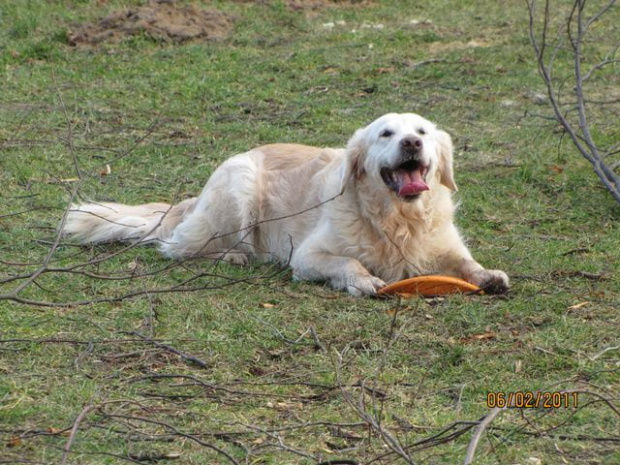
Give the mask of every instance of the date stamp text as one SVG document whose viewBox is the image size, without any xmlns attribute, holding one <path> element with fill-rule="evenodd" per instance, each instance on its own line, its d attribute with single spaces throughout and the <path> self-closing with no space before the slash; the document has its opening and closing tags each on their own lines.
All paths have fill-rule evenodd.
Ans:
<svg viewBox="0 0 620 465">
<path fill-rule="evenodd" d="M 578 402 L 579 392 L 549 391 L 510 391 L 506 392 L 496 391 L 488 391 L 486 401 L 488 408 L 541 408 L 545 409 L 574 408 L 578 408 Z"/>
</svg>

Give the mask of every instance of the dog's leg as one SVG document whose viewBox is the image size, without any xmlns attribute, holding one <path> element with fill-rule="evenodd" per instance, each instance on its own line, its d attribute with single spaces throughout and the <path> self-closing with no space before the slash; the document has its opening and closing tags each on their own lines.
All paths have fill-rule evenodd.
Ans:
<svg viewBox="0 0 620 465">
<path fill-rule="evenodd" d="M 506 293 L 509 289 L 509 279 L 506 273 L 500 270 L 492 270 L 486 269 L 473 259 L 469 259 L 462 262 L 458 273 L 466 280 L 484 289 L 486 293 L 497 294 Z"/>
<path fill-rule="evenodd" d="M 208 181 L 197 200 L 193 209 L 174 229 L 168 241 L 160 246 L 162 251 L 166 256 L 174 258 L 201 257 L 230 262 L 236 264 L 245 264 L 253 253 L 254 229 L 252 225 L 255 221 L 257 182 L 257 166 L 247 154 L 241 154 L 229 159 L 216 170 Z"/>
<path fill-rule="evenodd" d="M 489 293 L 499 294 L 507 292 L 510 286 L 508 277 L 505 272 L 498 270 L 492 270 L 486 269 L 475 260 L 474 260 L 455 227 L 452 226 L 448 228 L 436 239 L 439 244 L 445 244 L 449 245 L 447 248 L 439 253 L 437 262 L 438 270 L 441 273 L 458 276 L 482 288 Z"/>
<path fill-rule="evenodd" d="M 230 221 L 225 226 L 230 228 L 226 231 L 218 231 L 214 229 L 214 225 L 223 223 L 215 221 L 212 212 L 196 210 L 186 217 L 174 230 L 169 240 L 163 242 L 160 248 L 164 255 L 178 259 L 182 258 L 199 257 L 228 262 L 239 265 L 243 265 L 248 263 L 250 252 L 244 240 L 249 233 L 247 228 L 243 228 Z M 230 214 L 229 218 L 234 216 Z"/>
<path fill-rule="evenodd" d="M 375 295 L 377 290 L 385 286 L 385 282 L 369 273 L 359 261 L 351 258 L 333 255 L 326 252 L 315 251 L 292 260 L 292 264 L 295 280 L 329 281 L 332 287 L 339 290 L 345 290 L 354 296 Z"/>
<path fill-rule="evenodd" d="M 354 296 L 375 295 L 377 290 L 385 286 L 385 282 L 379 278 L 374 276 L 357 260 L 349 257 L 341 256 L 329 251 L 329 235 L 314 234 L 303 242 L 293 253 L 291 260 L 294 278 L 298 280 L 329 281 L 333 288 L 347 291 Z"/>
</svg>

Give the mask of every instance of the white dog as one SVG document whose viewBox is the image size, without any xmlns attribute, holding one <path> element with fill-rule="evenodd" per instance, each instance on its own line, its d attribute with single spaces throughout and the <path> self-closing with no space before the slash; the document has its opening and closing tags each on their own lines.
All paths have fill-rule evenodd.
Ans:
<svg viewBox="0 0 620 465">
<path fill-rule="evenodd" d="M 386 114 L 355 133 L 345 149 L 330 149 L 291 144 L 277 144 L 260 147 L 228 159 L 211 176 L 199 197 L 186 200 L 175 206 L 157 203 L 133 206 L 112 203 L 75 205 L 67 217 L 64 232 L 85 243 L 117 240 L 158 241 L 164 255 L 176 258 L 203 256 L 243 264 L 250 256 L 265 261 L 277 261 L 292 266 L 295 279 L 329 281 L 334 288 L 346 290 L 355 296 L 372 295 L 387 283 L 421 274 L 436 273 L 460 277 L 491 292 L 506 292 L 509 286 L 507 275 L 502 271 L 485 269 L 473 259 L 453 222 L 455 208 L 450 194 L 457 189 L 453 176 L 452 143 L 449 135 L 427 120 L 415 114 Z"/>
</svg>

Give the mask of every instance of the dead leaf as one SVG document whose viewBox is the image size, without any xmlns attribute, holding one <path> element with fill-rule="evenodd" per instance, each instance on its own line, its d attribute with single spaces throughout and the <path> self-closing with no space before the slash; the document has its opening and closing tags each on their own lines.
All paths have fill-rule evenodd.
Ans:
<svg viewBox="0 0 620 465">
<path fill-rule="evenodd" d="M 274 349 L 270 350 L 264 350 L 264 352 L 270 359 L 275 360 L 281 359 L 288 351 L 285 349 Z"/>
<path fill-rule="evenodd" d="M 303 409 L 303 404 L 301 403 L 281 402 L 277 402 L 276 405 L 276 409 L 282 410 L 286 411 L 296 409 Z"/>
<path fill-rule="evenodd" d="M 475 340 L 485 340 L 494 339 L 496 338 L 496 334 L 495 333 L 491 331 L 487 331 L 487 332 L 480 334 L 478 334 L 471 337 Z"/>
<path fill-rule="evenodd" d="M 100 175 L 102 176 L 106 176 L 111 174 L 111 168 L 109 164 L 106 164 L 104 168 L 100 171 Z"/>
<path fill-rule="evenodd" d="M 133 260 L 126 265 L 127 270 L 132 273 L 134 273 L 138 272 L 140 267 L 140 263 L 139 259 L 134 259 L 136 260 Z"/>
<path fill-rule="evenodd" d="M 515 373 L 520 373 L 522 370 L 522 360 L 516 360 L 515 365 Z"/>
<path fill-rule="evenodd" d="M 51 427 L 47 429 L 47 431 L 48 433 L 56 435 L 69 436 L 71 431 L 63 428 L 55 428 Z"/>
<path fill-rule="evenodd" d="M 348 430 L 339 426 L 328 426 L 329 431 L 332 436 L 342 438 L 346 440 L 364 440 L 366 436 L 357 433 L 351 430 Z"/>
<path fill-rule="evenodd" d="M 275 304 L 269 303 L 261 303 L 260 302 L 259 307 L 264 308 L 272 308 L 276 306 Z"/>
<path fill-rule="evenodd" d="M 130 453 L 128 454 L 129 458 L 130 458 L 141 463 L 144 462 L 158 462 L 162 460 L 172 460 L 179 459 L 182 455 L 178 452 L 165 452 L 163 453 L 151 451 L 145 451 L 147 452 Z"/>
<path fill-rule="evenodd" d="M 586 301 L 584 301 L 577 304 L 568 307 L 569 310 L 574 310 L 579 309 L 590 304 L 592 302 Z"/>
<path fill-rule="evenodd" d="M 12 437 L 7 441 L 6 446 L 10 448 L 20 446 L 22 443 L 22 439 L 19 437 Z"/>
<path fill-rule="evenodd" d="M 286 411 L 294 409 L 303 409 L 303 404 L 301 403 L 283 402 L 267 402 L 266 406 L 269 408 L 272 408 L 276 410 L 281 410 Z"/>
<path fill-rule="evenodd" d="M 470 336 L 465 338 L 461 338 L 460 341 L 466 343 L 468 342 L 481 341 L 491 340 L 496 338 L 496 334 L 495 333 L 491 331 L 487 331 L 487 332 Z"/>
<path fill-rule="evenodd" d="M 389 316 L 393 316 L 397 314 L 398 313 L 400 313 L 413 310 L 414 309 L 410 306 L 405 306 L 407 307 L 396 307 L 390 308 L 386 310 L 386 314 Z"/>
</svg>

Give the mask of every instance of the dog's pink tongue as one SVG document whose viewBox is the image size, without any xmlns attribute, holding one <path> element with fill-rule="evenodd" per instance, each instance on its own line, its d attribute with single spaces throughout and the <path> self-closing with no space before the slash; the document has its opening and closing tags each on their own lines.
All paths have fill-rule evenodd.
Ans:
<svg viewBox="0 0 620 465">
<path fill-rule="evenodd" d="M 417 171 L 409 172 L 403 171 L 398 173 L 400 187 L 398 193 L 401 197 L 407 196 L 416 195 L 430 189 L 428 185 L 424 181 L 419 170 L 415 170 Z"/>
</svg>

